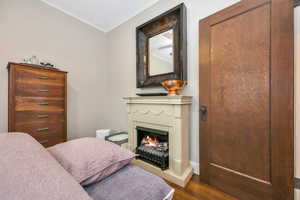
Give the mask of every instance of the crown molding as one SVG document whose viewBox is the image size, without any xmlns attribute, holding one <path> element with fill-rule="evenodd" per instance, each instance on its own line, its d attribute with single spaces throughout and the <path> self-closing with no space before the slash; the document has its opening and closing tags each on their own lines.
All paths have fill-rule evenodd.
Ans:
<svg viewBox="0 0 300 200">
<path fill-rule="evenodd" d="M 65 14 L 78 20 L 85 24 L 86 24 L 98 30 L 99 31 L 106 33 L 109 31 L 103 29 L 96 25 L 87 21 L 87 20 L 82 19 L 82 18 L 75 15 L 70 12 L 67 11 L 51 3 L 46 0 L 39 0 L 42 2 L 53 8 L 54 8 L 64 13 Z"/>
<path fill-rule="evenodd" d="M 155 2 L 150 2 L 144 5 L 143 8 L 139 9 L 131 15 L 123 20 L 121 20 L 118 24 L 108 27 L 110 28 L 105 29 L 98 26 L 72 13 L 54 4 L 49 2 L 46 0 L 39 0 L 42 2 L 53 8 L 54 8 L 62 12 L 67 15 L 72 17 L 82 22 L 83 23 L 88 25 L 102 32 L 107 33 L 118 27 L 124 23 L 128 21 L 136 16 L 145 10 L 149 8 L 158 2 L 160 0 L 153 1 Z"/>
</svg>

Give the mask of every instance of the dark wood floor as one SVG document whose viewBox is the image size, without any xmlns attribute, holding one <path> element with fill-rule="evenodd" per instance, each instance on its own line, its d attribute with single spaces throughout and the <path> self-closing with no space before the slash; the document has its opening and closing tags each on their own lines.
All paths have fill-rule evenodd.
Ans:
<svg viewBox="0 0 300 200">
<path fill-rule="evenodd" d="M 175 190 L 175 195 L 173 199 L 174 200 L 237 200 L 237 199 L 230 196 L 211 187 L 205 184 L 200 181 L 200 177 L 196 175 L 194 175 L 191 180 L 185 188 L 182 188 L 174 184 L 170 183 L 169 183 Z"/>
</svg>

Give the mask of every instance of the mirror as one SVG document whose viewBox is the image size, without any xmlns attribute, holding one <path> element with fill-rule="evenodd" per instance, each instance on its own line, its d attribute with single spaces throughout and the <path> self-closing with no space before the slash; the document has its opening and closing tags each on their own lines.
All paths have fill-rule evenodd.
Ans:
<svg viewBox="0 0 300 200">
<path fill-rule="evenodd" d="M 187 81 L 187 28 L 186 24 L 187 20 L 186 15 L 186 7 L 183 3 L 141 25 L 136 28 L 136 60 L 137 74 L 136 78 L 137 88 L 152 87 L 161 86 L 161 82 L 167 80 L 183 80 Z"/>
<path fill-rule="evenodd" d="M 174 48 L 173 42 L 174 38 L 173 33 L 173 29 L 170 30 L 162 33 L 161 33 L 149 39 L 149 66 L 148 68 L 149 72 L 149 76 L 153 76 L 158 75 L 170 73 L 174 72 L 174 55 L 173 46 Z"/>
</svg>

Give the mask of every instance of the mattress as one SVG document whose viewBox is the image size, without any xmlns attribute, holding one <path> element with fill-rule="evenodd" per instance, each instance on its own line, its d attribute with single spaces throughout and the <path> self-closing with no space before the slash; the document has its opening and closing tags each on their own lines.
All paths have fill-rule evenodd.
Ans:
<svg viewBox="0 0 300 200">
<path fill-rule="evenodd" d="M 113 174 L 107 178 L 97 183 L 88 186 L 84 188 L 89 195 L 95 200 L 171 200 L 173 196 L 174 190 L 170 186 L 166 184 L 164 180 L 157 176 L 140 168 L 140 167 L 133 165 L 128 165 L 117 172 Z"/>
</svg>

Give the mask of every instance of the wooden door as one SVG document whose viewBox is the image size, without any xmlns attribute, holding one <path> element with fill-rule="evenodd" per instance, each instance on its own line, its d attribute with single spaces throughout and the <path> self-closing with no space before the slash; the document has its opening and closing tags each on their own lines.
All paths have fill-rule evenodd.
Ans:
<svg viewBox="0 0 300 200">
<path fill-rule="evenodd" d="M 242 200 L 293 200 L 293 194 L 293 98 L 293 0 L 244 0 L 228 8 L 200 21 L 200 102 L 202 111 L 200 117 L 200 167 L 202 180 Z"/>
</svg>

